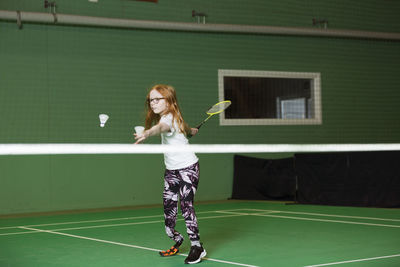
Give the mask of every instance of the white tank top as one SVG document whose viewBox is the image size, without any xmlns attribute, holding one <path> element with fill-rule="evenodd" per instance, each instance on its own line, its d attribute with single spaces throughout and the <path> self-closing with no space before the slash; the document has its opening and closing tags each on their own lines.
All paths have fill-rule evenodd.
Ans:
<svg viewBox="0 0 400 267">
<path fill-rule="evenodd" d="M 164 123 L 170 127 L 170 132 L 165 132 L 161 134 L 162 144 L 173 145 L 185 145 L 189 144 L 188 140 L 184 134 L 180 131 L 176 120 L 173 120 L 173 114 L 169 113 L 160 117 L 160 123 Z M 184 168 L 188 167 L 192 165 L 198 161 L 198 159 L 194 152 L 171 152 L 173 153 L 167 152 L 169 153 L 164 153 L 164 160 L 167 170 L 175 170 Z"/>
</svg>

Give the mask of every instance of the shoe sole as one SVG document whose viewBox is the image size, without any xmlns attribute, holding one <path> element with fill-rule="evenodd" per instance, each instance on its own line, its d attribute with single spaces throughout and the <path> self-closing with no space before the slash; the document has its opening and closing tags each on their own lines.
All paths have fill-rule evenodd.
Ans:
<svg viewBox="0 0 400 267">
<path fill-rule="evenodd" d="M 160 256 L 163 257 L 169 257 L 173 256 L 178 255 L 179 251 L 179 250 L 175 253 L 170 255 L 166 255 L 160 252 L 159 253 Z"/>
<path fill-rule="evenodd" d="M 177 248 L 177 251 L 173 254 L 167 255 L 169 254 L 163 254 L 162 251 L 159 251 L 159 255 L 162 257 L 168 257 L 177 255 L 179 252 L 179 248 Z"/>
<path fill-rule="evenodd" d="M 204 249 L 200 256 L 196 261 L 188 262 L 186 263 L 189 264 L 194 264 L 199 263 L 202 259 L 203 258 L 207 255 L 207 253 L 205 249 Z"/>
</svg>

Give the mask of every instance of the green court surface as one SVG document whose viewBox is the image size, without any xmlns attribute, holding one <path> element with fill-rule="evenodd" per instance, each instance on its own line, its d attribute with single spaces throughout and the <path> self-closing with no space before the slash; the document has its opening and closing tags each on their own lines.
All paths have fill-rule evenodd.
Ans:
<svg viewBox="0 0 400 267">
<path fill-rule="evenodd" d="M 336 266 L 400 266 L 400 209 L 390 209 L 297 205 L 288 205 L 284 203 L 257 201 L 226 201 L 211 203 L 197 203 L 196 210 L 203 244 L 208 253 L 206 258 L 198 265 L 203 266 Z M 185 257 L 189 250 L 190 242 L 186 239 L 181 248 L 180 255 L 166 258 L 158 256 L 158 251 L 169 248 L 172 244 L 164 232 L 162 208 L 153 206 L 139 208 L 32 216 L 16 217 L 4 217 L 0 219 L 0 266 L 42 266 L 183 266 Z M 176 228 L 187 237 L 181 215 Z"/>
</svg>

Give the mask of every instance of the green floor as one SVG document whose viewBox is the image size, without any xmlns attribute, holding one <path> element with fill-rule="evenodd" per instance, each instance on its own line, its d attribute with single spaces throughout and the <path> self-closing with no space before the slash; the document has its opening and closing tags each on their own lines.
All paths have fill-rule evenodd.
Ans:
<svg viewBox="0 0 400 267">
<path fill-rule="evenodd" d="M 196 205 L 202 241 L 208 253 L 207 257 L 199 266 L 352 266 L 400 266 L 400 209 L 388 209 L 295 205 L 287 205 L 283 203 L 246 201 L 229 201 L 218 203 Z M 162 207 L 110 211 L 11 218 L 0 218 L 0 266 L 44 267 L 49 266 L 97 266 L 181 266 L 189 249 L 189 242 L 185 241 L 179 256 L 161 258 L 156 251 L 168 248 L 172 243 L 164 233 Z M 184 232 L 183 220 L 179 220 L 177 229 Z"/>
</svg>

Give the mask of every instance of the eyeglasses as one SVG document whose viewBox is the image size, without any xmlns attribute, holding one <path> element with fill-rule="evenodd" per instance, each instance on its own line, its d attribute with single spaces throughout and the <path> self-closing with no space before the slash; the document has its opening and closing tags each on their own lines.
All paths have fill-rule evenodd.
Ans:
<svg viewBox="0 0 400 267">
<path fill-rule="evenodd" d="M 166 99 L 162 97 L 160 98 L 152 98 L 147 100 L 147 101 L 149 104 L 154 102 L 156 104 L 162 99 Z"/>
</svg>

